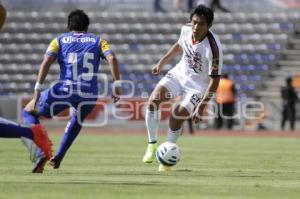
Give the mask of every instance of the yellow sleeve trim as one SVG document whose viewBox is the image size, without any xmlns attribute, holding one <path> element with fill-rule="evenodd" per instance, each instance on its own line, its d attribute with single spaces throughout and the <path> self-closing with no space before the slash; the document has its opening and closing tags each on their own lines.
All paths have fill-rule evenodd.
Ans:
<svg viewBox="0 0 300 199">
<path fill-rule="evenodd" d="M 111 50 L 110 45 L 106 40 L 101 38 L 100 43 L 100 50 L 104 56 L 106 56 L 110 54 L 111 54 Z"/>
<path fill-rule="evenodd" d="M 52 40 L 49 45 L 47 49 L 47 52 L 46 53 L 50 55 L 56 55 L 58 53 L 59 47 L 58 39 L 56 38 Z"/>
</svg>

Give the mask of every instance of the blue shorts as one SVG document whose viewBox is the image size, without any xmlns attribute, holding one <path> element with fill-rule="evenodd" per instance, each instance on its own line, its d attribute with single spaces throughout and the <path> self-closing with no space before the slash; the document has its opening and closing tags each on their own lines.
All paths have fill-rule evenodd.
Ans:
<svg viewBox="0 0 300 199">
<path fill-rule="evenodd" d="M 36 106 L 36 108 L 40 115 L 45 116 L 43 117 L 51 118 L 56 115 L 65 110 L 72 107 L 74 112 L 72 113 L 77 113 L 81 120 L 82 120 L 92 111 L 95 106 L 97 102 L 97 97 L 94 96 L 90 97 L 82 96 L 77 94 L 71 93 L 71 94 L 63 90 L 62 89 L 61 85 L 57 84 L 42 92 Z"/>
</svg>

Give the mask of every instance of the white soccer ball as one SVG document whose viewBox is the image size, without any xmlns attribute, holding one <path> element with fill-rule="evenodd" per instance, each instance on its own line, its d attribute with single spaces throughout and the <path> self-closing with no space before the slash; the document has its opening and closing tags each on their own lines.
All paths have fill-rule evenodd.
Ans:
<svg viewBox="0 0 300 199">
<path fill-rule="evenodd" d="M 180 150 L 177 144 L 168 142 L 163 142 L 158 148 L 156 153 L 156 157 L 158 161 L 162 164 L 166 166 L 173 166 L 177 164 L 179 162 L 180 158 Z"/>
</svg>

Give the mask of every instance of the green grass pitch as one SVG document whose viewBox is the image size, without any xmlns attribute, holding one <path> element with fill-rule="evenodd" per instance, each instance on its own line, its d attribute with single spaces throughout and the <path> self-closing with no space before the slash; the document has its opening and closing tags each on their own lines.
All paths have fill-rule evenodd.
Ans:
<svg viewBox="0 0 300 199">
<path fill-rule="evenodd" d="M 170 173 L 164 174 L 157 172 L 158 163 L 145 164 L 141 161 L 146 145 L 146 137 L 141 135 L 112 136 L 106 135 L 95 136 L 81 134 L 76 141 L 67 155 L 60 169 L 54 171 L 48 164 L 43 175 L 31 173 L 32 164 L 28 161 L 28 155 L 19 140 L 0 139 L 0 199 L 42 199 L 46 198 L 57 199 L 61 198 L 76 199 L 168 199 L 272 199 L 300 199 L 300 140 L 296 138 L 276 138 L 212 137 L 184 136 L 179 139 L 182 155 L 181 160 Z M 56 147 L 59 140 L 59 135 L 50 135 L 54 140 Z"/>
</svg>

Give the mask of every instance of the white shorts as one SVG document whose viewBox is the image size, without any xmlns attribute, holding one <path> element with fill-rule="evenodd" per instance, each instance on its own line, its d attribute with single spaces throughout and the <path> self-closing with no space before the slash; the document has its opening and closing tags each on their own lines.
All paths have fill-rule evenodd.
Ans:
<svg viewBox="0 0 300 199">
<path fill-rule="evenodd" d="M 170 93 L 172 98 L 174 98 L 178 96 L 181 96 L 179 104 L 184 107 L 185 107 L 187 111 L 191 114 L 199 103 L 204 95 L 207 88 L 208 84 L 202 84 L 198 77 L 196 78 L 191 75 L 188 74 L 183 72 L 183 74 L 179 72 L 179 70 L 175 67 L 166 74 L 159 82 L 157 86 L 164 86 Z"/>
</svg>

